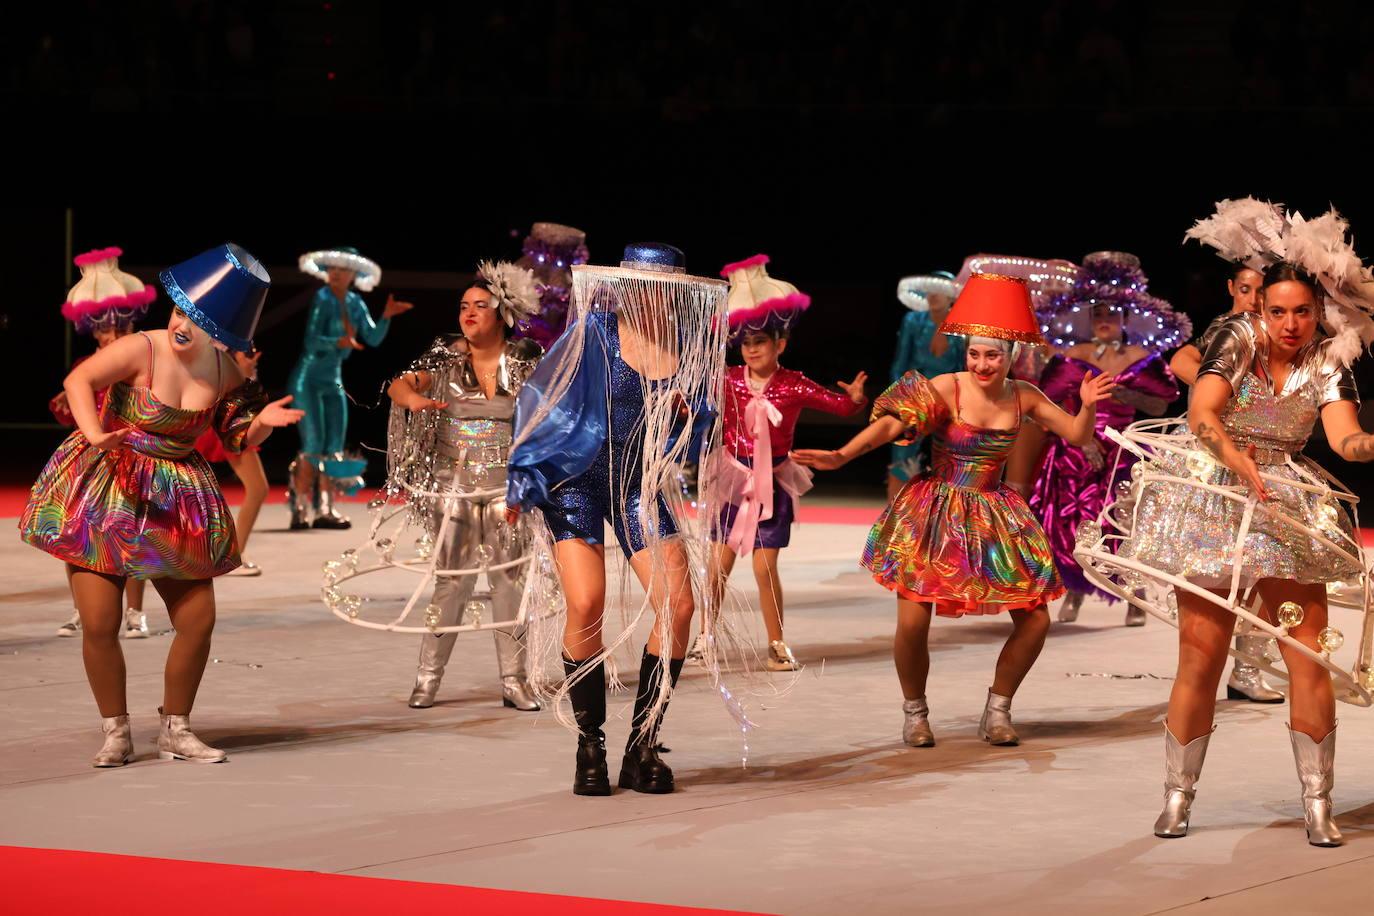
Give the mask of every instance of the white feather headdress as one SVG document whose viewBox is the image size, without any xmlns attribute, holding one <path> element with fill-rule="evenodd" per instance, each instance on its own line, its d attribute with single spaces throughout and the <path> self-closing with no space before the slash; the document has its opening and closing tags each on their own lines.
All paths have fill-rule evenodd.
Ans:
<svg viewBox="0 0 1374 916">
<path fill-rule="evenodd" d="M 1197 222 L 1184 236 L 1216 249 L 1220 257 L 1262 271 L 1277 263 L 1287 262 L 1313 277 L 1321 286 L 1326 297 L 1322 325 L 1332 338 L 1328 346 L 1330 354 L 1348 365 L 1374 342 L 1374 274 L 1362 263 L 1349 240 L 1349 223 L 1333 209 L 1310 221 L 1296 211 L 1286 214 L 1282 206 L 1250 198 L 1218 201 L 1215 215 Z"/>
<path fill-rule="evenodd" d="M 478 264 L 478 275 L 484 280 L 505 324 L 512 328 L 520 321 L 538 314 L 540 307 L 539 293 L 532 271 L 509 262 L 497 262 L 483 261 Z"/>
</svg>

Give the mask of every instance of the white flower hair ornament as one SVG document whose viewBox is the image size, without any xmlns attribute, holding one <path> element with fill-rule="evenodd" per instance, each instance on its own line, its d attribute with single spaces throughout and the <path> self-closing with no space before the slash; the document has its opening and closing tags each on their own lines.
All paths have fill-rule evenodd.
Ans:
<svg viewBox="0 0 1374 916">
<path fill-rule="evenodd" d="M 1198 221 L 1185 236 L 1216 249 L 1220 257 L 1233 262 L 1241 262 L 1260 272 L 1279 262 L 1289 263 L 1314 278 L 1322 288 L 1325 301 L 1322 324 L 1331 339 L 1325 344 L 1330 355 L 1348 365 L 1374 342 L 1374 273 L 1362 263 L 1349 240 L 1349 224 L 1334 208 L 1309 221 L 1296 211 L 1286 215 L 1282 206 L 1247 198 L 1219 201 L 1214 216 Z"/>
<path fill-rule="evenodd" d="M 498 262 L 484 261 L 479 263 L 477 272 L 491 295 L 502 319 L 508 327 L 513 327 L 519 322 L 538 314 L 540 310 L 539 292 L 532 271 L 509 262 Z"/>
</svg>

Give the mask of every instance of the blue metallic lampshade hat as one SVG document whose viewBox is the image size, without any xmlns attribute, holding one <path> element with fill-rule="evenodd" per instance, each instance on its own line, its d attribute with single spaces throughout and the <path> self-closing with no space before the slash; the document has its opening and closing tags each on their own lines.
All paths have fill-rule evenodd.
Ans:
<svg viewBox="0 0 1374 916">
<path fill-rule="evenodd" d="M 685 255 L 683 251 L 671 245 L 660 243 L 646 243 L 627 243 L 620 266 L 626 268 L 677 273 L 685 273 Z"/>
<path fill-rule="evenodd" d="M 211 337 L 233 350 L 247 352 L 252 350 L 252 341 L 270 283 L 270 277 L 260 262 L 246 250 L 233 243 L 225 243 L 161 272 L 159 280 L 174 304 Z"/>
</svg>

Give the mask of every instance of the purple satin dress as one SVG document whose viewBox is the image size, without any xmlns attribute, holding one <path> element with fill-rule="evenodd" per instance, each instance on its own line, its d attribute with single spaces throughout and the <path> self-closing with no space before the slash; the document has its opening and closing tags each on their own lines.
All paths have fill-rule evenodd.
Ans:
<svg viewBox="0 0 1374 916">
<path fill-rule="evenodd" d="M 1057 436 L 1047 436 L 1048 446 L 1028 503 L 1046 532 L 1057 568 L 1068 590 L 1099 596 L 1112 603 L 1117 599 L 1089 584 L 1073 554 L 1076 532 L 1082 522 L 1095 520 L 1120 479 L 1128 479 L 1133 456 L 1126 452 L 1117 463 L 1118 448 L 1103 432 L 1108 426 L 1120 430 L 1135 420 L 1139 397 L 1169 403 L 1179 395 L 1178 383 L 1160 354 L 1151 354 L 1130 364 L 1117 375 L 1117 394 L 1097 404 L 1095 436 L 1086 448 L 1073 447 Z M 1079 388 L 1087 371 L 1100 371 L 1086 361 L 1056 355 L 1046 366 L 1039 385 L 1048 398 L 1073 415 L 1080 409 Z"/>
</svg>

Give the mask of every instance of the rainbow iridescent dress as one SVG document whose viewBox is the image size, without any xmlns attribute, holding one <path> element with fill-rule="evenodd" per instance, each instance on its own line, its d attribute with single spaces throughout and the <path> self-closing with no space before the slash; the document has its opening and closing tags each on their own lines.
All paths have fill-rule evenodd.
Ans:
<svg viewBox="0 0 1374 916">
<path fill-rule="evenodd" d="M 78 429 L 60 445 L 36 481 L 19 523 L 22 540 L 68 563 L 99 572 L 140 579 L 205 579 L 223 574 L 241 565 L 232 517 L 209 464 L 194 448 L 198 435 L 212 427 L 230 452 L 240 452 L 253 418 L 266 401 L 261 387 L 251 381 L 224 396 L 217 404 L 198 411 L 162 405 L 149 388 L 120 382 L 111 386 L 100 415 L 104 429 L 134 428 L 122 449 L 107 452 L 93 447 Z"/>
<path fill-rule="evenodd" d="M 874 404 L 872 417 L 895 416 L 907 425 L 904 441 L 928 434 L 933 436 L 933 466 L 931 471 L 906 483 L 870 532 L 862 562 L 880 584 L 909 600 L 932 603 L 940 615 L 986 614 L 1041 606 L 1065 593 L 1046 536 L 1023 498 L 1001 482 L 1003 468 L 1020 428 L 1020 414 L 1013 429 L 989 429 L 968 424 L 960 418 L 957 379 L 954 416 L 924 377 L 910 371 L 883 393 Z"/>
</svg>

